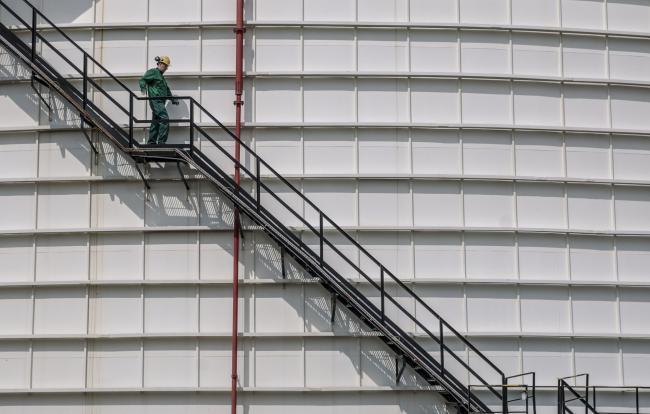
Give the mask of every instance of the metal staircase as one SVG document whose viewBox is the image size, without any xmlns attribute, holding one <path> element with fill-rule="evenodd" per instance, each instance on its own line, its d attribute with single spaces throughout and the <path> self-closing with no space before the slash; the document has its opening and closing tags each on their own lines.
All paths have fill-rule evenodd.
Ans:
<svg viewBox="0 0 650 414">
<path fill-rule="evenodd" d="M 528 412 L 530 399 L 535 407 L 534 378 L 533 374 L 532 393 L 528 392 L 531 384 L 521 385 L 532 374 L 523 374 L 509 377 L 427 304 L 286 179 L 191 97 L 174 97 L 188 105 L 189 115 L 187 119 L 173 119 L 169 121 L 188 127 L 186 144 L 151 146 L 140 144 L 134 136 L 135 125 L 150 122 L 135 116 L 136 105 L 150 98 L 137 96 L 125 85 L 26 0 L 20 4 L 20 11 L 0 0 L 0 13 L 15 19 L 15 24 L 0 24 L 0 44 L 27 65 L 32 73 L 32 80 L 46 86 L 61 96 L 79 113 L 82 129 L 87 124 L 99 130 L 104 137 L 139 164 L 157 161 L 168 161 L 187 164 L 199 172 L 208 180 L 253 223 L 264 231 L 279 245 L 283 255 L 289 255 L 331 293 L 334 302 L 346 307 L 378 335 L 397 356 L 397 382 L 408 364 L 429 384 L 463 413 L 504 413 Z M 372 289 L 371 294 L 363 294 L 343 276 L 340 265 L 332 266 L 334 260 L 364 278 Z M 364 270 L 347 257 L 334 243 L 335 238 L 349 243 L 369 265 Z M 65 55 L 43 34 L 55 33 L 69 43 L 78 59 Z M 309 245 L 278 216 L 288 217 L 297 222 L 304 232 L 317 241 L 314 248 Z M 401 297 L 412 297 L 418 310 L 418 316 L 403 306 L 397 296 L 388 292 L 392 288 L 400 289 Z M 37 45 L 63 63 L 73 76 L 64 76 L 38 49 Z M 236 142 L 241 145 L 244 161 L 238 162 L 227 148 Z M 286 193 L 306 205 L 304 214 L 290 206 Z M 106 105 L 113 107 L 127 123 L 120 123 L 107 114 Z M 101 84 L 107 81 L 117 84 L 120 94 L 110 93 Z M 238 169 L 244 181 L 253 185 L 237 185 L 231 174 Z M 460 345 L 472 355 L 467 360 L 451 347 Z M 408 333 L 407 324 L 422 334 L 417 337 Z M 518 411 L 509 407 L 513 401 L 520 401 Z M 17 31 L 31 35 L 23 41 Z M 282 191 L 274 190 L 277 185 L 282 185 Z M 138 170 L 148 188 L 145 176 Z M 519 396 L 523 392 L 525 404 Z"/>
</svg>

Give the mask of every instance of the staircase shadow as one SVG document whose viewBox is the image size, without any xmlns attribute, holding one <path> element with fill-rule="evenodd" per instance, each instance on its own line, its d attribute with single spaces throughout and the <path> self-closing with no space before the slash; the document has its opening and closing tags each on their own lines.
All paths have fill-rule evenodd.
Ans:
<svg viewBox="0 0 650 414">
<path fill-rule="evenodd" d="M 285 288 L 292 285 L 289 281 L 305 282 L 303 301 L 286 301 L 303 320 L 305 332 L 309 332 L 326 334 L 330 333 L 334 337 L 315 338 L 314 341 L 335 341 L 334 344 L 321 344 L 330 351 L 337 347 L 336 341 L 352 337 L 359 343 L 356 351 L 339 348 L 339 353 L 355 366 L 363 386 L 396 386 L 396 361 L 394 353 L 348 309 L 338 302 L 334 314 L 334 321 L 332 321 L 333 304 L 329 292 L 312 278 L 300 266 L 287 256 L 285 260 L 286 278 L 289 283 Z M 278 282 L 282 281 L 282 258 L 279 247 L 265 235 L 257 233 L 256 238 L 255 277 L 260 277 Z M 408 366 L 402 376 L 399 387 L 427 388 L 427 384 Z"/>
</svg>

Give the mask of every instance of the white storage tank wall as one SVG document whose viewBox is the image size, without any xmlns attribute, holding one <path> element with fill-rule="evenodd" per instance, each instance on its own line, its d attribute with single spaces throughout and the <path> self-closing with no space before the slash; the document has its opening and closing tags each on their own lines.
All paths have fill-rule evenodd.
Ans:
<svg viewBox="0 0 650 414">
<path fill-rule="evenodd" d="M 79 118 L 57 98 L 51 124 L 47 112 L 24 81 L 30 73 L 3 51 L 2 108 L 0 210 L 5 218 L 0 221 L 1 288 L 0 293 L 0 366 L 5 374 L 0 382 L 3 412 L 81 412 L 90 408 L 97 412 L 146 411 L 156 407 L 171 412 L 229 410 L 232 243 L 232 208 L 205 181 L 191 180 L 187 193 L 172 166 L 151 166 L 152 189 L 147 193 L 131 162 L 94 134 L 92 140 L 101 152 L 96 157 L 76 125 Z M 299 282 L 303 272 L 294 265 L 289 266 L 291 282 L 274 283 L 281 279 L 277 250 L 263 235 L 246 232 L 241 265 L 244 282 L 240 303 L 240 362 L 241 410 L 274 411 L 363 407 L 396 412 L 446 411 L 442 397 L 428 390 L 408 370 L 400 387 L 394 388 L 394 358 L 378 339 L 361 337 L 357 321 L 338 310 L 335 338 L 329 320 L 329 299 L 320 287 Z M 194 96 L 224 121 L 232 122 L 234 47 L 231 30 L 233 6 L 194 3 L 181 17 L 172 3 L 159 9 L 144 3 L 126 5 L 113 1 L 95 4 L 80 2 L 55 8 L 47 2 L 41 8 L 58 23 L 77 25 L 71 32 L 94 56 L 136 90 L 135 78 L 151 65 L 153 55 L 171 54 L 177 73 L 169 78 L 175 93 Z M 147 29 L 147 22 L 179 23 L 190 22 L 184 30 L 167 27 Z M 73 71 L 45 47 L 39 46 L 61 71 L 72 75 Z M 96 94 L 94 99 L 122 123 L 118 110 Z M 113 83 L 102 81 L 124 104 L 126 95 Z M 172 141 L 184 140 L 183 130 L 172 129 Z M 74 53 L 64 42 L 48 33 L 54 44 Z M 171 116 L 188 116 L 181 106 Z M 203 28 L 202 21 L 222 22 Z"/>
<path fill-rule="evenodd" d="M 400 277 L 413 282 L 426 299 L 463 331 L 487 341 L 485 348 L 508 354 L 503 366 L 509 373 L 538 369 L 541 384 L 552 385 L 559 376 L 591 371 L 593 382 L 614 385 L 646 384 L 645 376 L 628 362 L 649 361 L 631 348 L 644 343 L 648 330 L 636 317 L 650 302 L 643 262 L 647 252 L 647 146 L 646 141 L 647 71 L 641 69 L 648 58 L 648 26 L 637 17 L 650 13 L 648 6 L 626 1 L 360 2 L 323 9 L 320 1 L 291 2 L 257 1 L 252 43 L 255 44 L 253 134 L 258 149 L 287 173 L 303 172 L 302 192 L 317 199 L 326 212 L 357 233 L 357 239 Z M 256 135 L 268 136 L 271 127 L 282 130 L 284 138 L 261 146 Z M 539 351 L 545 354 L 542 364 L 535 362 Z M 302 133 L 285 127 L 302 125 Z"/>
<path fill-rule="evenodd" d="M 302 192 L 316 199 L 326 212 L 356 233 L 357 239 L 400 277 L 413 282 L 419 293 L 510 373 L 537 370 L 540 384 L 551 385 L 561 376 L 590 371 L 593 383 L 616 385 L 647 384 L 643 370 L 650 360 L 637 351 L 646 344 L 649 326 L 638 319 L 650 304 L 644 257 L 648 256 L 646 210 L 648 201 L 646 96 L 649 25 L 639 17 L 649 15 L 650 7 L 629 1 L 529 1 L 343 2 L 327 9 L 318 1 L 275 2 L 259 0 L 255 7 L 254 58 L 252 133 L 257 150 L 289 174 L 303 173 Z M 543 403 L 551 411 L 554 403 L 552 397 Z M 271 133 L 283 139 L 267 141 Z"/>
<path fill-rule="evenodd" d="M 540 384 L 552 385 L 559 376 L 591 371 L 592 383 L 607 385 L 650 385 L 647 381 L 650 286 L 645 270 L 650 259 L 647 118 L 647 64 L 650 58 L 649 6 L 630 0 L 589 1 L 493 0 L 336 0 L 260 0 L 245 2 L 249 27 L 246 36 L 245 138 L 278 170 L 294 177 L 294 183 L 427 301 L 509 374 L 535 369 Z M 205 182 L 193 181 L 188 195 L 172 169 L 151 168 L 155 180 L 149 199 L 131 164 L 104 142 L 97 163 L 79 131 L 47 129 L 47 113 L 24 83 L 2 84 L 0 158 L 0 186 L 2 281 L 0 323 L 6 376 L 0 386 L 17 391 L 2 409 L 49 404 L 73 413 L 85 404 L 105 413 L 123 407 L 167 406 L 175 413 L 187 403 L 197 410 L 228 409 L 231 251 L 231 211 Z M 246 280 L 241 297 L 241 381 L 244 406 L 262 411 L 324 406 L 377 408 L 414 413 L 439 404 L 435 393 L 410 391 L 422 385 L 408 372 L 399 391 L 358 393 L 393 386 L 394 361 L 379 341 L 357 336 L 364 328 L 339 310 L 334 326 L 329 323 L 329 298 L 321 288 L 296 281 L 280 284 L 279 251 L 261 234 L 246 234 L 241 269 Z M 69 33 L 136 91 L 136 80 L 158 54 L 170 54 L 173 65 L 167 76 L 174 93 L 193 96 L 223 121 L 233 123 L 234 1 L 191 1 L 181 7 L 170 1 L 82 0 L 64 3 L 42 0 L 37 5 L 56 22 L 76 28 Z M 205 394 L 149 394 L 139 397 L 114 391 L 170 389 L 212 390 Z M 70 126 L 75 116 L 60 105 L 52 125 Z M 27 390 L 64 389 L 70 396 L 26 396 Z M 87 388 L 113 390 L 85 397 L 73 393 Z M 27 72 L 9 61 L 6 77 Z M 182 129 L 173 129 L 171 142 L 185 141 Z M 171 107 L 171 116 L 187 116 L 186 107 Z M 300 278 L 302 271 L 290 265 L 290 278 Z M 421 317 L 427 317 L 414 303 L 405 303 Z M 543 404 L 548 411 L 556 404 L 551 397 Z M 372 269 L 360 257 L 352 257 L 365 269 Z M 121 119 L 116 110 L 104 102 L 106 110 Z"/>
</svg>

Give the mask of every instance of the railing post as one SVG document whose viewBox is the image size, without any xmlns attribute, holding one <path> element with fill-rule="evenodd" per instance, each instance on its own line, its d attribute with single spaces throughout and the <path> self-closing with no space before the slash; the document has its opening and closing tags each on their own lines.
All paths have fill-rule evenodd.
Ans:
<svg viewBox="0 0 650 414">
<path fill-rule="evenodd" d="M 87 106 L 87 101 L 88 79 L 88 57 L 85 53 L 83 56 L 83 109 L 85 110 Z"/>
<path fill-rule="evenodd" d="M 319 237 L 320 253 L 319 258 L 320 256 L 320 264 L 321 268 L 323 266 L 324 256 L 324 242 L 323 237 L 324 239 L 323 222 L 323 214 L 321 211 L 319 214 Z"/>
<path fill-rule="evenodd" d="M 532 372 L 532 388 L 533 408 L 533 414 L 535 414 L 537 413 L 536 408 L 536 373 L 534 372 Z"/>
<path fill-rule="evenodd" d="M 383 266 L 381 267 L 380 268 L 380 279 L 381 309 L 381 319 L 382 323 L 384 323 L 385 317 L 385 277 L 384 270 Z"/>
<path fill-rule="evenodd" d="M 133 116 L 134 104 L 133 99 L 134 101 L 134 96 L 131 92 L 129 96 L 130 97 L 129 104 L 129 147 L 132 148 L 133 146 Z"/>
<path fill-rule="evenodd" d="M 190 99 L 190 110 L 189 108 L 190 115 L 189 113 L 190 121 L 190 149 L 189 147 L 190 154 L 192 154 L 194 146 L 194 101 Z"/>
<path fill-rule="evenodd" d="M 564 414 L 563 407 L 563 387 L 562 380 L 558 378 L 558 383 L 557 406 L 558 410 L 557 411 L 558 414 Z"/>
<path fill-rule="evenodd" d="M 585 414 L 589 414 L 589 406 L 588 408 L 589 400 L 589 377 L 587 374 L 586 378 L 585 391 Z"/>
<path fill-rule="evenodd" d="M 33 62 L 36 56 L 36 40 L 37 18 L 37 12 L 36 8 L 32 6 L 32 29 L 31 38 L 32 42 L 31 49 L 31 59 Z"/>
<path fill-rule="evenodd" d="M 636 414 L 638 414 L 640 413 L 639 396 L 639 387 L 635 387 L 635 394 Z"/>
<path fill-rule="evenodd" d="M 505 376 L 506 375 L 502 375 L 502 409 L 503 414 L 508 414 L 508 393 L 507 380 Z"/>
<path fill-rule="evenodd" d="M 261 165 L 259 156 L 256 156 L 256 207 L 258 212 L 260 210 L 261 200 Z"/>
<path fill-rule="evenodd" d="M 443 328 L 443 324 L 442 319 L 439 319 L 439 324 L 440 346 L 440 354 L 441 374 L 443 378 L 445 375 L 445 370 L 444 349 L 444 341 Z"/>
</svg>

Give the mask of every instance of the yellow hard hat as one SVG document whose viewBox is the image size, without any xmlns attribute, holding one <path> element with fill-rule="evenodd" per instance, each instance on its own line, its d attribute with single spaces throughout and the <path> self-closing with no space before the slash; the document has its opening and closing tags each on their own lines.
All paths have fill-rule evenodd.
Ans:
<svg viewBox="0 0 650 414">
<path fill-rule="evenodd" d="M 166 64 L 164 65 L 170 66 L 170 64 L 171 62 L 169 57 L 167 56 L 158 56 L 155 58 L 156 62 Z"/>
</svg>

